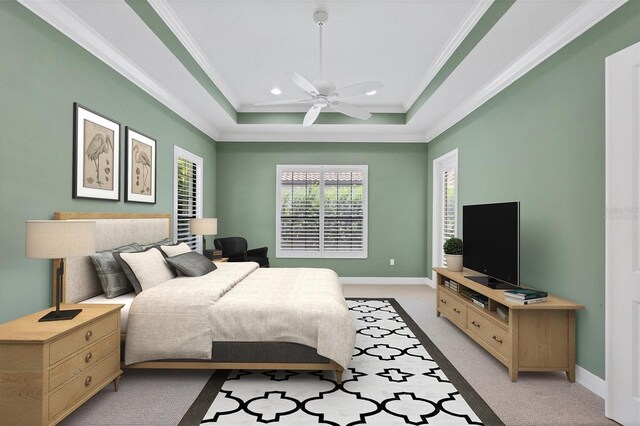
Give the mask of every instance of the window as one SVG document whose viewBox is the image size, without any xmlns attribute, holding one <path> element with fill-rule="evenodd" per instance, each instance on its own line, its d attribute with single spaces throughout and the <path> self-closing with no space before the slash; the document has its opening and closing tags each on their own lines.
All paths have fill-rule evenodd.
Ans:
<svg viewBox="0 0 640 426">
<path fill-rule="evenodd" d="M 202 236 L 191 235 L 189 219 L 202 217 L 203 181 L 203 159 L 185 150 L 175 146 L 174 149 L 174 210 L 173 231 L 174 241 L 187 243 L 193 250 L 202 251 Z"/>
<path fill-rule="evenodd" d="M 456 236 L 458 231 L 457 222 L 457 215 L 458 205 L 457 201 L 458 187 L 458 169 L 457 164 L 458 153 L 456 149 L 435 160 L 433 164 L 433 232 L 433 253 L 432 260 L 433 266 L 446 266 L 446 262 L 442 246 L 446 240 Z"/>
<path fill-rule="evenodd" d="M 305 166 L 277 165 L 276 215 L 276 257 L 343 258 L 367 258 L 367 166 Z"/>
</svg>

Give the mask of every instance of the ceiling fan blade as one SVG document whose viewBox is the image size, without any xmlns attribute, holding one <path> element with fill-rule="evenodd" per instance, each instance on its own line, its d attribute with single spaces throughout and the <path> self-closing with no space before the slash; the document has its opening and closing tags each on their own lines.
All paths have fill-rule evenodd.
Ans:
<svg viewBox="0 0 640 426">
<path fill-rule="evenodd" d="M 341 98 L 346 98 L 355 96 L 364 95 L 369 92 L 375 90 L 379 89 L 383 87 L 382 83 L 378 81 L 370 81 L 372 82 L 367 82 L 355 84 L 337 89 L 331 96 L 335 96 Z"/>
<path fill-rule="evenodd" d="M 313 105 L 310 109 L 309 109 L 304 118 L 303 122 L 303 126 L 306 127 L 311 126 L 315 121 L 319 115 L 321 111 L 322 107 Z"/>
<path fill-rule="evenodd" d="M 306 79 L 297 73 L 295 72 L 291 72 L 290 75 L 292 82 L 294 83 L 308 93 L 312 95 L 317 95 L 319 92 L 317 88 L 311 83 Z"/>
<path fill-rule="evenodd" d="M 255 106 L 280 105 L 287 105 L 292 104 L 290 105 L 312 102 L 312 99 L 298 99 L 296 100 L 283 100 L 273 101 L 254 103 Z"/>
<path fill-rule="evenodd" d="M 365 110 L 357 106 L 340 102 L 334 102 L 329 103 L 329 107 L 333 110 L 348 116 L 364 120 L 370 119 L 371 114 Z"/>
</svg>

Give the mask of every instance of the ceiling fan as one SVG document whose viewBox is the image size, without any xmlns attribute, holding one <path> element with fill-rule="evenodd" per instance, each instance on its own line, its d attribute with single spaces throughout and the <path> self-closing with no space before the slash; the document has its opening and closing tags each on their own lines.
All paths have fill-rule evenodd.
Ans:
<svg viewBox="0 0 640 426">
<path fill-rule="evenodd" d="M 290 73 L 291 81 L 301 88 L 310 96 L 305 99 L 286 100 L 256 103 L 257 106 L 272 105 L 282 105 L 313 104 L 305 115 L 302 126 L 311 126 L 316 120 L 324 107 L 351 117 L 366 120 L 372 116 L 369 112 L 355 105 L 343 102 L 342 99 L 363 95 L 383 87 L 382 83 L 375 81 L 360 83 L 336 89 L 334 82 L 323 79 L 322 47 L 322 29 L 328 19 L 328 15 L 326 11 L 319 10 L 314 13 L 313 18 L 319 29 L 319 67 L 320 79 L 310 82 L 299 74 L 294 72 Z"/>
</svg>

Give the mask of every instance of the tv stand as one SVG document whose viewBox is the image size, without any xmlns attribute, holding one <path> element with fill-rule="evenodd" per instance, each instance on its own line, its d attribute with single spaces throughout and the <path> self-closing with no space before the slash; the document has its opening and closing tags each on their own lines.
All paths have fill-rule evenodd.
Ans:
<svg viewBox="0 0 640 426">
<path fill-rule="evenodd" d="M 487 287 L 473 280 L 469 276 L 480 275 L 474 271 L 452 272 L 444 268 L 434 268 L 436 275 L 436 284 L 437 316 L 443 315 L 499 361 L 508 368 L 511 381 L 516 381 L 519 371 L 565 371 L 569 382 L 575 382 L 575 311 L 585 307 L 571 301 L 549 294 L 546 301 L 538 304 L 524 305 L 511 302 L 505 299 L 505 292 Z M 470 292 L 478 293 L 489 298 L 484 308 L 474 303 L 470 297 Z M 508 313 L 508 319 L 503 319 L 497 308 Z M 456 282 L 455 286 L 446 286 L 445 281 Z"/>
<path fill-rule="evenodd" d="M 507 290 L 516 289 L 520 287 L 511 284 L 491 277 L 485 276 L 465 276 L 465 278 L 469 279 L 492 289 L 502 289 Z"/>
</svg>

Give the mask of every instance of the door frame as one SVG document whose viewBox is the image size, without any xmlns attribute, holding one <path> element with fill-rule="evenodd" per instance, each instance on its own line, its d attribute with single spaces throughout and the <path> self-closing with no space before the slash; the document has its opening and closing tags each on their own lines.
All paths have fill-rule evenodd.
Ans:
<svg viewBox="0 0 640 426">
<path fill-rule="evenodd" d="M 456 235 L 459 235 L 459 217 L 458 213 L 459 207 L 458 203 L 459 195 L 459 178 L 458 155 L 458 147 L 433 160 L 433 175 L 432 208 L 432 268 L 442 266 L 440 253 L 441 253 L 443 243 L 440 237 L 435 235 L 440 231 L 440 224 L 442 220 L 442 190 L 443 184 L 442 173 L 444 169 L 454 166 L 456 170 L 455 176 L 456 186 L 456 210 L 455 214 L 456 228 Z M 435 285 L 436 274 L 432 270 L 432 281 Z"/>
</svg>

